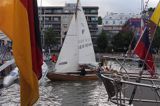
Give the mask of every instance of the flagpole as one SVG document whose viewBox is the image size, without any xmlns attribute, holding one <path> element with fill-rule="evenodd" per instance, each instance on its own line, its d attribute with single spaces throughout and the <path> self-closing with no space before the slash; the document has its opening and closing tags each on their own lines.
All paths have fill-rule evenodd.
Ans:
<svg viewBox="0 0 160 106">
<path fill-rule="evenodd" d="M 139 76 L 137 78 L 136 82 L 140 83 L 141 81 L 142 75 L 144 71 L 143 68 L 146 63 L 147 58 L 152 45 L 154 38 L 155 34 L 159 24 L 160 24 L 160 19 L 159 17 L 158 24 L 157 23 L 153 34 L 152 35 L 151 43 L 150 44 L 145 57 L 142 67 L 141 71 L 139 72 Z M 129 104 L 132 104 L 133 100 L 134 97 L 136 92 L 137 86 L 136 84 L 131 95 L 129 102 Z M 150 21 L 148 20 L 147 20 L 148 22 Z M 151 68 L 150 66 L 149 68 Z M 147 24 L 148 24 L 148 23 L 147 22 Z"/>
</svg>

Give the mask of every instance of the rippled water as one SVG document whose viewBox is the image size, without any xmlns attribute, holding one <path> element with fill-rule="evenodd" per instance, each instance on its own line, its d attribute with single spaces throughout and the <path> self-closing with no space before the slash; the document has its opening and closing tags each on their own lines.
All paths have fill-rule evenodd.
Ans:
<svg viewBox="0 0 160 106">
<path fill-rule="evenodd" d="M 54 82 L 46 81 L 45 85 L 44 86 L 40 86 L 40 98 L 36 104 L 34 105 L 37 106 L 113 106 L 113 104 L 107 101 L 108 98 L 104 87 L 100 81 L 94 81 L 76 82 Z M 19 99 L 20 101 L 19 94 L 19 86 L 18 84 L 14 84 L 8 88 L 5 88 L 1 89 L 0 106 L 19 106 Z"/>
<path fill-rule="evenodd" d="M 110 102 L 108 102 L 108 97 L 105 89 L 101 81 L 76 81 L 70 82 L 66 81 L 62 82 L 63 81 L 57 82 L 51 82 L 47 79 L 42 87 L 41 85 L 40 88 L 40 97 L 35 106 L 117 106 L 115 105 L 114 105 Z M 1 93 L 0 100 L 0 106 L 20 106 L 19 84 L 14 84 L 8 88 L 6 88 L 0 89 L 0 95 Z M 131 70 L 130 67 L 136 69 L 137 63 L 128 64 L 128 63 L 124 65 L 127 69 Z M 111 61 L 109 64 L 111 65 L 111 68 L 119 69 L 119 67 L 115 62 Z M 114 68 L 112 64 L 116 65 L 114 66 Z M 143 104 L 140 105 L 143 106 Z"/>
</svg>

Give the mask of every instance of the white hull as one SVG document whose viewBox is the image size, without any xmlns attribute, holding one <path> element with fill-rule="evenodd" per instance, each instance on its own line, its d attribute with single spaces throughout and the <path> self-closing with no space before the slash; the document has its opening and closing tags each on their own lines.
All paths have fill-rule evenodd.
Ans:
<svg viewBox="0 0 160 106">
<path fill-rule="evenodd" d="M 16 79 L 17 80 L 19 76 L 18 70 L 20 70 L 16 67 L 15 69 L 10 72 L 10 74 L 4 77 L 3 84 L 4 87 L 8 87 L 14 83 Z"/>
<path fill-rule="evenodd" d="M 19 77 L 19 71 L 18 73 L 19 70 L 17 66 L 15 69 L 10 72 L 10 74 L 4 77 L 3 84 L 4 87 L 8 87 L 12 85 L 14 82 L 15 84 L 15 79 L 16 81 Z M 39 80 L 40 84 L 44 79 L 45 78 L 48 71 L 48 67 L 46 63 L 44 62 L 43 61 L 42 70 L 42 77 L 40 81 Z"/>
</svg>

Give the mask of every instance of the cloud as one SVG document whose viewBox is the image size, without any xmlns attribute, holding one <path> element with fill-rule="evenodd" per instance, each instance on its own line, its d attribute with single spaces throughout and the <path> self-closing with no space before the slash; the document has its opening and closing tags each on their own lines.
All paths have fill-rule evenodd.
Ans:
<svg viewBox="0 0 160 106">
<path fill-rule="evenodd" d="M 111 12 L 124 13 L 140 13 L 141 9 L 141 0 L 80 0 L 83 6 L 98 6 L 99 8 L 99 14 L 100 16 L 104 16 L 107 12 Z M 42 0 L 38 0 L 38 3 L 40 7 L 41 5 L 41 1 L 42 1 L 42 6 L 64 6 L 66 2 L 67 3 L 76 3 L 77 0 Z M 159 0 L 150 0 L 148 6 L 149 7 L 155 7 L 157 4 Z M 145 0 L 146 3 L 147 0 Z"/>
</svg>

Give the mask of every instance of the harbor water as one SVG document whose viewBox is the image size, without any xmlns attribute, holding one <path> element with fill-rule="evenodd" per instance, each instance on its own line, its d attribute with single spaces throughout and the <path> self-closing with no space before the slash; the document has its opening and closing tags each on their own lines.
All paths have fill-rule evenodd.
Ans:
<svg viewBox="0 0 160 106">
<path fill-rule="evenodd" d="M 39 89 L 40 93 L 40 97 L 36 104 L 33 106 L 116 106 L 118 105 L 113 105 L 113 103 L 109 102 L 108 99 L 107 93 L 104 87 L 104 86 L 100 80 L 96 81 L 66 81 L 52 82 L 48 79 L 46 79 L 42 86 L 41 84 Z M 18 83 L 15 83 L 9 87 L 0 89 L 0 106 L 20 106 L 20 97 L 19 93 L 20 87 Z M 131 67 L 135 69 L 136 69 L 137 63 L 133 64 L 134 63 L 128 64 L 123 64 L 123 66 L 128 67 L 126 68 L 131 70 L 130 66 Z M 111 62 L 107 64 L 110 64 L 111 68 L 119 69 L 117 64 L 116 63 L 116 62 L 111 61 Z M 140 89 L 137 93 L 143 94 L 144 89 Z M 143 103 L 139 103 L 135 105 L 133 106 L 143 106 Z M 112 64 L 116 65 L 114 66 L 114 68 Z M 155 105 L 151 105 L 149 106 L 153 106 Z"/>
<path fill-rule="evenodd" d="M 48 79 L 43 86 L 40 86 L 40 97 L 38 101 L 35 105 L 36 106 L 113 106 L 112 103 L 108 102 L 108 97 L 104 87 L 100 81 L 94 81 L 76 82 L 50 82 Z M 0 104 L 0 106 L 17 106 L 21 105 L 19 103 L 20 100 L 19 95 L 19 84 L 14 84 L 8 88 L 5 88 L 1 89 Z"/>
</svg>

